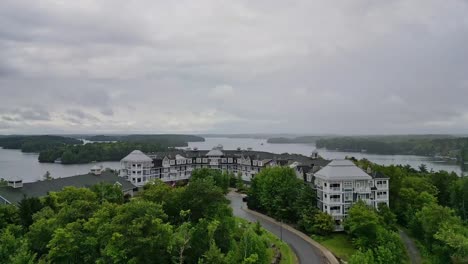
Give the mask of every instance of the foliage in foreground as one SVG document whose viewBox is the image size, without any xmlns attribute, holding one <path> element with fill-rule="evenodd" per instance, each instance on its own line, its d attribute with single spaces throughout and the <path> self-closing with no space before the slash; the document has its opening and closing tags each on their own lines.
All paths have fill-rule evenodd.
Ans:
<svg viewBox="0 0 468 264">
<path fill-rule="evenodd" d="M 357 161 L 357 164 L 366 168 L 370 166 L 373 171 L 378 171 L 390 177 L 390 210 L 395 213 L 396 217 L 392 222 L 407 228 L 423 247 L 423 251 L 429 253 L 428 260 L 432 263 L 468 263 L 468 205 L 468 177 L 459 177 L 454 173 L 429 171 L 422 165 L 417 171 L 409 166 L 384 166 L 373 164 L 366 160 Z"/>
<path fill-rule="evenodd" d="M 249 191 L 249 195 L 248 204 L 249 208 L 265 213 L 279 220 L 298 225 L 300 229 L 310 234 L 326 235 L 334 230 L 334 222 L 330 215 L 319 211 L 316 206 L 316 197 L 315 193 L 311 187 L 303 183 L 303 180 L 298 179 L 293 169 L 285 167 L 273 167 L 264 169 L 253 179 Z"/>
<path fill-rule="evenodd" d="M 184 187 L 173 188 L 161 182 L 146 185 L 138 196 L 126 202 L 119 187 L 111 185 L 99 185 L 89 189 L 68 187 L 59 192 L 54 192 L 40 199 L 39 204 L 31 198 L 24 200 L 18 208 L 10 205 L 0 205 L 0 263 L 201 263 L 270 263 L 271 256 L 270 242 L 255 225 L 242 225 L 236 221 L 221 188 L 216 185 L 212 177 L 200 177 Z"/>
</svg>

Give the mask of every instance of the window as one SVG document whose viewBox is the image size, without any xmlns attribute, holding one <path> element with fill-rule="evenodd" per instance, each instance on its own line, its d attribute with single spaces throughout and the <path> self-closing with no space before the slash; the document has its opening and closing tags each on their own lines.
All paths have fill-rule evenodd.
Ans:
<svg viewBox="0 0 468 264">
<path fill-rule="evenodd" d="M 340 206 L 332 206 L 331 205 L 330 210 L 336 211 L 340 211 L 341 210 Z"/>
<path fill-rule="evenodd" d="M 352 201 L 353 199 L 352 193 L 348 192 L 344 193 L 344 201 L 347 202 Z"/>
<path fill-rule="evenodd" d="M 208 161 L 208 159 L 207 158 L 203 158 L 203 163 L 207 163 Z"/>
<path fill-rule="evenodd" d="M 189 158 L 187 161 L 187 164 L 191 164 L 192 162 L 191 158 L 190 160 Z"/>
<path fill-rule="evenodd" d="M 175 165 L 175 160 L 170 160 L 170 165 Z"/>
<path fill-rule="evenodd" d="M 349 182 L 344 182 L 343 184 L 344 188 L 352 188 L 352 182 L 347 181 Z"/>
<path fill-rule="evenodd" d="M 340 184 L 338 183 L 337 183 L 330 184 L 330 187 L 335 188 L 339 188 L 340 186 Z"/>
<path fill-rule="evenodd" d="M 327 187 L 327 183 L 325 181 L 324 186 Z"/>
</svg>

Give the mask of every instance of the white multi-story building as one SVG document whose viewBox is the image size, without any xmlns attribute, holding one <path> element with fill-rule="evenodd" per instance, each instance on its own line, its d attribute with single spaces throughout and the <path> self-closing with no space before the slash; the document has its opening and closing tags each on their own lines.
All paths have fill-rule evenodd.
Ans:
<svg viewBox="0 0 468 264">
<path fill-rule="evenodd" d="M 305 173 L 309 171 L 313 167 L 322 166 L 325 161 L 317 156 L 307 157 L 302 155 L 290 154 L 277 154 L 265 152 L 248 150 L 223 150 L 221 145 L 209 151 L 203 150 L 174 150 L 166 152 L 153 153 L 145 154 L 138 150 L 133 151 L 128 156 L 121 160 L 121 169 L 119 175 L 127 179 L 137 186 L 142 186 L 146 183 L 154 179 L 159 179 L 165 182 L 172 182 L 190 179 L 192 171 L 196 169 L 207 168 L 215 169 L 240 175 L 245 182 L 249 182 L 263 168 L 273 166 L 289 166 L 295 169 L 298 177 L 305 180 Z"/>
<path fill-rule="evenodd" d="M 153 160 L 149 157 L 139 150 L 135 150 L 131 152 L 131 153 L 121 160 L 121 166 L 120 175 L 132 183 L 136 186 L 141 186 L 145 184 L 152 176 Z"/>
<path fill-rule="evenodd" d="M 329 164 L 317 171 L 308 173 L 307 178 L 308 181 L 313 181 L 317 196 L 317 205 L 319 209 L 331 215 L 335 220 L 336 226 L 336 230 L 343 230 L 342 222 L 347 215 L 349 209 L 356 201 L 361 200 L 370 206 L 377 208 L 380 203 L 384 203 L 389 205 L 389 179 L 383 175 L 378 173 L 372 173 L 369 169 L 366 171 L 358 167 L 350 160 L 332 160 Z"/>
</svg>

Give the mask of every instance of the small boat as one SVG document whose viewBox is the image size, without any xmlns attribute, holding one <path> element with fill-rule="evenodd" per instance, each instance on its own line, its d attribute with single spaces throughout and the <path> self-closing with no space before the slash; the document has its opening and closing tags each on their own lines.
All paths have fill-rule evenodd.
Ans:
<svg viewBox="0 0 468 264">
<path fill-rule="evenodd" d="M 57 158 L 54 162 L 54 163 L 61 164 L 62 163 L 62 159 L 61 158 Z"/>
</svg>

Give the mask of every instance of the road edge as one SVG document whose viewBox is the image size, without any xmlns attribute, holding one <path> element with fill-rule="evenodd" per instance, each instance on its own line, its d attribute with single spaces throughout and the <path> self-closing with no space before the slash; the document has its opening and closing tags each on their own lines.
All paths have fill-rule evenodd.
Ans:
<svg viewBox="0 0 468 264">
<path fill-rule="evenodd" d="M 340 263 L 336 258 L 330 251 L 320 244 L 312 239 L 307 235 L 296 229 L 288 225 L 283 223 L 282 225 L 283 227 L 284 228 L 300 237 L 308 243 L 319 250 L 323 256 L 327 261 L 330 264 L 338 264 Z M 241 209 L 249 213 L 256 215 L 256 216 L 273 223 L 277 225 L 278 225 L 282 224 L 270 217 L 247 208 L 242 207 Z"/>
</svg>

